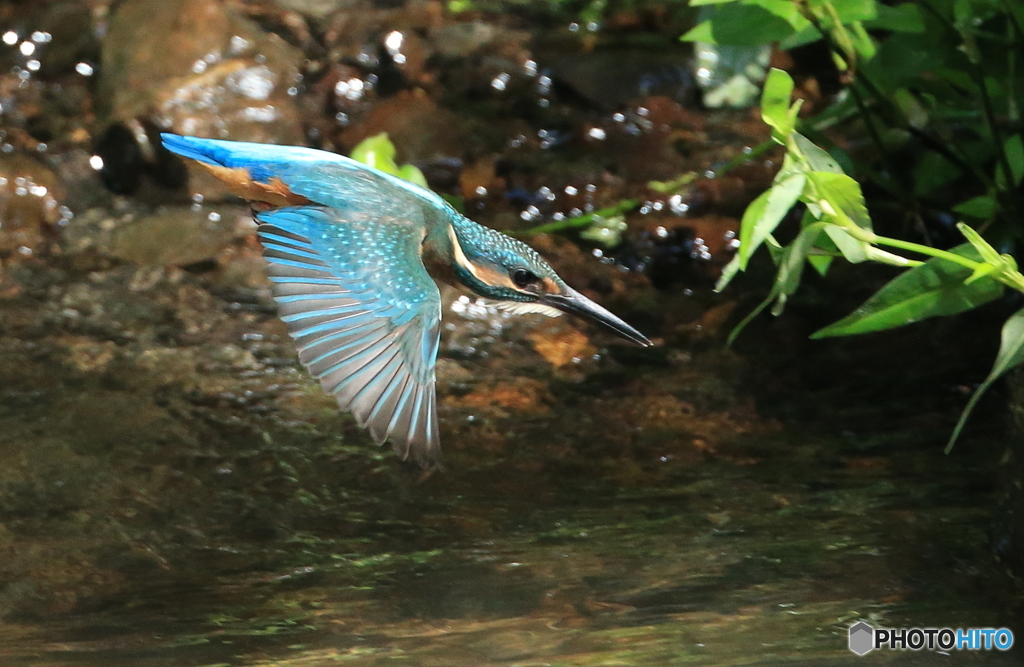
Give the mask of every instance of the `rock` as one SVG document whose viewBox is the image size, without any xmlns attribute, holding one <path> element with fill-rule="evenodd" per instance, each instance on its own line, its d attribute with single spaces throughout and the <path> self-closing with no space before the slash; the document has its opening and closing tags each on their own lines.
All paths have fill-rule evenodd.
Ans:
<svg viewBox="0 0 1024 667">
<path fill-rule="evenodd" d="M 315 19 L 323 19 L 340 10 L 349 9 L 355 6 L 362 4 L 360 0 L 277 0 L 276 4 L 282 9 L 300 13 Z"/>
<path fill-rule="evenodd" d="M 695 87 L 690 69 L 692 60 L 688 51 L 682 49 L 656 53 L 646 49 L 610 49 L 602 51 L 555 57 L 549 61 L 538 55 L 538 61 L 545 66 L 549 66 L 553 77 L 599 108 L 607 110 L 614 110 L 640 98 L 659 95 L 681 102 L 693 102 Z"/>
<path fill-rule="evenodd" d="M 263 32 L 260 27 L 223 2 L 204 0 L 167 0 L 156 4 L 145 0 L 129 0 L 120 5 L 112 17 L 103 47 L 103 69 L 98 88 L 99 103 L 111 121 L 128 121 L 141 116 L 154 118 L 159 126 L 184 134 L 240 140 L 280 143 L 302 143 L 303 133 L 293 98 L 303 54 L 275 35 Z"/>
<path fill-rule="evenodd" d="M 129 212 L 119 217 L 113 217 L 99 209 L 91 210 L 76 218 L 67 228 L 64 237 L 66 251 L 72 254 L 93 253 L 144 266 L 186 266 L 216 259 L 238 239 L 248 236 L 253 228 L 252 219 L 244 208 L 231 206 L 197 207 L 164 207 L 150 213 Z"/>
<path fill-rule="evenodd" d="M 162 210 L 119 227 L 113 235 L 110 251 L 112 256 L 137 264 L 161 266 L 168 265 L 185 266 L 214 258 L 236 238 L 244 235 L 253 226 L 250 217 L 237 209 L 226 209 L 223 213 L 206 208 L 197 211 L 177 207 Z"/>
<path fill-rule="evenodd" d="M 67 211 L 59 205 L 59 189 L 56 176 L 44 165 L 32 159 L 14 154 L 0 157 L 0 254 L 14 252 L 18 255 L 31 255 L 39 249 L 45 240 L 46 232 L 55 228 Z"/>
<path fill-rule="evenodd" d="M 559 368 L 571 363 L 577 363 L 596 354 L 597 350 L 590 342 L 587 336 L 578 330 L 560 321 L 553 325 L 544 327 L 539 327 L 528 334 L 528 338 L 537 352 L 554 367 Z"/>
<path fill-rule="evenodd" d="M 464 128 L 466 124 L 456 113 L 438 106 L 434 101 L 420 91 L 402 91 L 393 97 L 377 103 L 361 122 L 354 124 L 341 133 L 339 142 L 350 149 L 367 137 L 386 132 L 398 149 L 400 162 L 415 162 L 447 157 L 461 157 L 467 149 L 467 137 Z"/>
<path fill-rule="evenodd" d="M 492 42 L 498 34 L 498 27 L 487 23 L 479 22 L 465 22 L 446 25 L 431 32 L 430 36 L 436 50 L 443 56 L 450 58 L 461 58 L 467 56 Z"/>
<path fill-rule="evenodd" d="M 7 7 L 0 11 L 0 22 L 3 32 L 11 31 L 17 35 L 21 43 L 29 42 L 32 46 L 32 51 L 28 56 L 18 48 L 0 47 L 0 67 L 6 71 L 14 67 L 25 68 L 30 59 L 38 62 L 38 68 L 32 70 L 45 77 L 73 72 L 79 62 L 95 62 L 99 52 L 99 44 L 89 3 L 83 0 L 58 0 L 49 2 L 6 3 Z"/>
</svg>

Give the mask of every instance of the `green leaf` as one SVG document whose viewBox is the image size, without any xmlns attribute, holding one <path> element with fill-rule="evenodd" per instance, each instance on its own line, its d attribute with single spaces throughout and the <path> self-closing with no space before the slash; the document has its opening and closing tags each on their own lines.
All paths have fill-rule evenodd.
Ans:
<svg viewBox="0 0 1024 667">
<path fill-rule="evenodd" d="M 799 31 L 804 29 L 812 23 L 803 15 L 798 4 L 792 0 L 743 0 L 744 4 L 761 7 L 775 16 L 785 21 L 791 27 L 791 31 Z M 875 0 L 845 0 L 843 1 L 864 2 L 872 2 Z"/>
<path fill-rule="evenodd" d="M 859 21 L 874 20 L 878 14 L 878 9 L 875 0 L 811 0 L 811 6 L 818 5 L 831 4 L 842 23 L 849 24 Z"/>
<path fill-rule="evenodd" d="M 779 50 L 787 51 L 822 39 L 822 34 L 815 26 L 811 25 L 781 40 L 778 45 Z"/>
<path fill-rule="evenodd" d="M 820 198 L 829 204 L 837 215 L 832 216 L 840 223 L 844 222 L 843 215 L 860 228 L 870 230 L 871 222 L 859 184 L 853 179 L 845 174 L 815 171 L 808 174 Z M 820 200 L 818 204 L 827 214 L 834 215 L 826 210 Z M 838 215 L 841 211 L 842 216 Z"/>
<path fill-rule="evenodd" d="M 708 5 L 712 5 L 725 4 L 733 2 L 737 2 L 740 0 L 690 0 L 689 6 L 694 7 Z"/>
<path fill-rule="evenodd" d="M 804 174 L 794 174 L 775 184 L 750 205 L 744 215 L 741 225 L 739 254 L 741 267 L 745 269 L 749 259 L 769 234 L 773 233 L 787 213 L 797 202 L 804 189 L 807 179 Z"/>
<path fill-rule="evenodd" d="M 997 250 L 984 240 L 978 232 L 972 228 L 962 223 L 958 223 L 957 227 L 968 241 L 975 249 L 979 254 L 982 260 L 996 266 L 1000 266 L 1005 262 Z"/>
<path fill-rule="evenodd" d="M 723 269 L 719 278 L 715 285 L 714 290 L 716 292 L 721 292 L 731 281 L 740 270 L 741 269 L 739 257 L 737 253 Z"/>
<path fill-rule="evenodd" d="M 406 180 L 425 188 L 429 187 L 423 173 L 416 166 L 409 164 L 401 166 L 398 170 L 397 175 Z"/>
<path fill-rule="evenodd" d="M 877 6 L 877 17 L 872 20 L 866 20 L 865 28 L 910 33 L 921 33 L 925 31 L 925 25 L 919 9 L 914 3 L 905 3 L 894 6 L 882 5 Z"/>
<path fill-rule="evenodd" d="M 945 451 L 948 455 L 963 429 L 970 415 L 980 398 L 995 381 L 1008 371 L 1024 362 L 1024 308 L 1009 318 L 1002 328 L 1000 349 L 992 369 L 988 377 L 975 391 L 964 410 L 950 438 Z"/>
<path fill-rule="evenodd" d="M 1012 174 L 1012 181 L 1014 186 L 1019 186 L 1024 176 L 1024 143 L 1020 134 L 1017 134 L 1007 139 L 1004 144 L 1004 149 Z"/>
<path fill-rule="evenodd" d="M 914 169 L 914 193 L 923 196 L 942 188 L 958 177 L 963 173 L 960 168 L 938 153 L 932 151 L 925 153 Z"/>
<path fill-rule="evenodd" d="M 754 230 L 766 209 L 771 190 L 771 188 L 761 194 L 747 207 L 741 220 L 739 237 L 740 245 L 734 261 L 737 261 L 740 269 L 745 270 L 748 261 L 756 248 L 751 244 L 754 237 Z"/>
<path fill-rule="evenodd" d="M 929 122 L 929 115 L 928 110 L 907 88 L 899 88 L 891 94 L 891 100 L 899 109 L 911 127 L 919 129 L 925 128 Z"/>
<path fill-rule="evenodd" d="M 779 0 L 779 6 L 766 2 L 767 7 L 743 2 L 716 5 L 711 8 L 713 12 L 711 19 L 700 23 L 681 37 L 681 41 L 698 41 L 722 45 L 747 46 L 758 46 L 771 43 L 782 39 L 795 31 L 789 21 L 779 15 L 782 11 L 782 4 L 793 6 L 791 2 Z"/>
<path fill-rule="evenodd" d="M 396 149 L 386 132 L 364 139 L 351 152 L 350 157 L 382 172 L 399 177 L 426 188 L 428 187 L 426 180 L 420 170 L 413 165 L 398 166 L 395 160 Z"/>
<path fill-rule="evenodd" d="M 849 26 L 852 33 L 852 40 L 855 51 L 861 59 L 868 60 L 874 57 L 877 52 L 877 47 L 875 42 L 868 33 L 861 22 L 858 21 Z"/>
<path fill-rule="evenodd" d="M 815 247 L 818 237 L 827 224 L 818 222 L 805 227 L 801 232 L 785 250 L 776 278 L 775 286 L 772 293 L 775 298 L 775 304 L 772 308 L 772 314 L 776 316 L 781 314 L 789 296 L 796 292 L 801 280 L 804 264 L 811 249 Z"/>
<path fill-rule="evenodd" d="M 351 158 L 386 173 L 397 175 L 397 166 L 395 162 L 396 149 L 386 133 L 382 133 L 362 140 L 350 153 Z"/>
<path fill-rule="evenodd" d="M 818 252 L 810 252 L 807 257 L 808 262 L 821 276 L 825 276 L 832 263 L 836 257 L 842 254 L 838 247 L 829 235 L 823 236 L 819 236 L 816 243 Z M 801 222 L 801 227 L 804 228 L 816 222 L 816 218 L 808 207 L 804 212 L 803 218 Z M 834 225 L 829 225 L 826 229 L 826 233 L 830 229 L 840 229 Z"/>
<path fill-rule="evenodd" d="M 681 36 L 679 41 L 694 42 L 702 42 L 712 44 L 716 44 L 714 33 L 714 28 L 712 20 L 707 20 L 699 23 Z"/>
<path fill-rule="evenodd" d="M 819 275 L 825 276 L 835 258 L 833 256 L 824 254 L 809 254 L 807 258 L 808 263 L 814 268 Z"/>
<path fill-rule="evenodd" d="M 953 211 L 965 216 L 986 220 L 991 218 L 998 209 L 996 200 L 992 197 L 988 196 L 978 196 L 964 202 L 954 207 Z"/>
<path fill-rule="evenodd" d="M 804 157 L 812 171 L 827 172 L 840 174 L 844 173 L 841 167 L 830 154 L 816 145 L 810 140 L 801 134 L 793 132 L 793 136 L 794 140 L 800 152 Z"/>
<path fill-rule="evenodd" d="M 845 259 L 851 263 L 860 263 L 866 261 L 869 257 L 870 244 L 853 238 L 845 229 L 836 225 L 828 225 L 825 230 L 826 234 L 834 243 Z"/>
<path fill-rule="evenodd" d="M 772 68 L 766 79 L 761 99 L 761 113 L 763 121 L 773 128 L 779 136 L 775 139 L 782 138 L 781 144 L 792 133 L 795 125 L 795 118 L 791 112 L 791 99 L 794 86 L 793 81 L 789 74 L 780 69 Z"/>
<path fill-rule="evenodd" d="M 770 235 L 766 238 L 765 245 L 768 250 L 774 264 L 778 266 L 781 261 L 785 248 L 777 241 L 773 235 Z"/>
<path fill-rule="evenodd" d="M 772 309 L 773 316 L 781 314 L 788 296 L 795 292 L 799 285 L 804 263 L 825 225 L 824 223 L 813 223 L 803 229 L 790 245 L 783 249 L 778 260 L 779 267 L 772 290 L 766 298 L 732 330 L 725 345 L 730 346 L 742 330 L 773 301 L 777 302 Z M 777 242 L 770 236 L 767 244 L 770 249 L 777 247 Z M 773 258 L 777 254 L 773 249 Z"/>
<path fill-rule="evenodd" d="M 981 305 L 999 297 L 1003 291 L 1003 286 L 991 277 L 984 277 L 968 285 L 963 284 L 972 274 L 971 269 L 940 258 L 934 258 L 922 265 L 904 272 L 886 285 L 849 316 L 814 333 L 811 337 L 815 339 L 834 336 L 859 334 L 893 328 L 931 317 L 952 315 Z M 980 255 L 971 245 L 965 244 L 949 251 L 971 259 L 980 260 Z"/>
</svg>

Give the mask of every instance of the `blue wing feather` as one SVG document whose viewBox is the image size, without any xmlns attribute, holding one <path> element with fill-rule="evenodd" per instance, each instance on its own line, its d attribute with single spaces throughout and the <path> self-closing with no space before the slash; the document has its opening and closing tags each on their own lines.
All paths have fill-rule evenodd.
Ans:
<svg viewBox="0 0 1024 667">
<path fill-rule="evenodd" d="M 275 298 L 299 350 L 300 361 L 320 380 L 325 390 L 335 395 L 341 408 L 351 411 L 379 443 L 390 437 L 398 453 L 425 459 L 436 457 L 439 448 L 437 427 L 434 368 L 439 342 L 440 295 L 419 256 L 425 226 L 415 207 L 405 211 L 404 221 L 379 225 L 361 211 L 353 213 L 318 207 L 282 208 L 257 215 L 259 232 L 271 270 Z"/>
</svg>

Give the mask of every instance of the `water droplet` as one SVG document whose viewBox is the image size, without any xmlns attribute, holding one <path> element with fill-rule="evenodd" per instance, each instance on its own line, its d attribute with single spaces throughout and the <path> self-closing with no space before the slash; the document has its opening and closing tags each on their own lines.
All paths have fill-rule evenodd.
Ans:
<svg viewBox="0 0 1024 667">
<path fill-rule="evenodd" d="M 510 79 L 509 74 L 503 72 L 491 80 L 491 87 L 498 91 L 503 91 L 505 90 Z"/>
<path fill-rule="evenodd" d="M 389 33 L 386 35 L 384 42 L 385 47 L 393 54 L 399 51 L 404 41 L 404 36 L 402 32 L 396 30 Z"/>
<path fill-rule="evenodd" d="M 11 46 L 15 45 L 18 41 L 19 37 L 17 33 L 13 31 L 6 31 L 3 35 L 1 39 L 6 45 Z"/>
<path fill-rule="evenodd" d="M 85 62 L 79 62 L 75 67 L 75 71 L 79 74 L 83 76 L 92 76 L 94 72 L 94 68 L 89 64 Z"/>
</svg>

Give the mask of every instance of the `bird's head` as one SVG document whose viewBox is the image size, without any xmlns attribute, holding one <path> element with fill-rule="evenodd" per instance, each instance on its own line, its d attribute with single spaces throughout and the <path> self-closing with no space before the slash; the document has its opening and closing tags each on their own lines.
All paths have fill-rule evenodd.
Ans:
<svg viewBox="0 0 1024 667">
<path fill-rule="evenodd" d="M 539 254 L 527 245 L 495 230 L 472 223 L 472 227 L 454 228 L 450 230 L 456 278 L 478 296 L 522 307 L 512 308 L 524 312 L 551 309 L 575 314 L 604 325 L 625 338 L 644 346 L 652 344 L 646 337 L 612 313 L 568 286 Z"/>
</svg>

